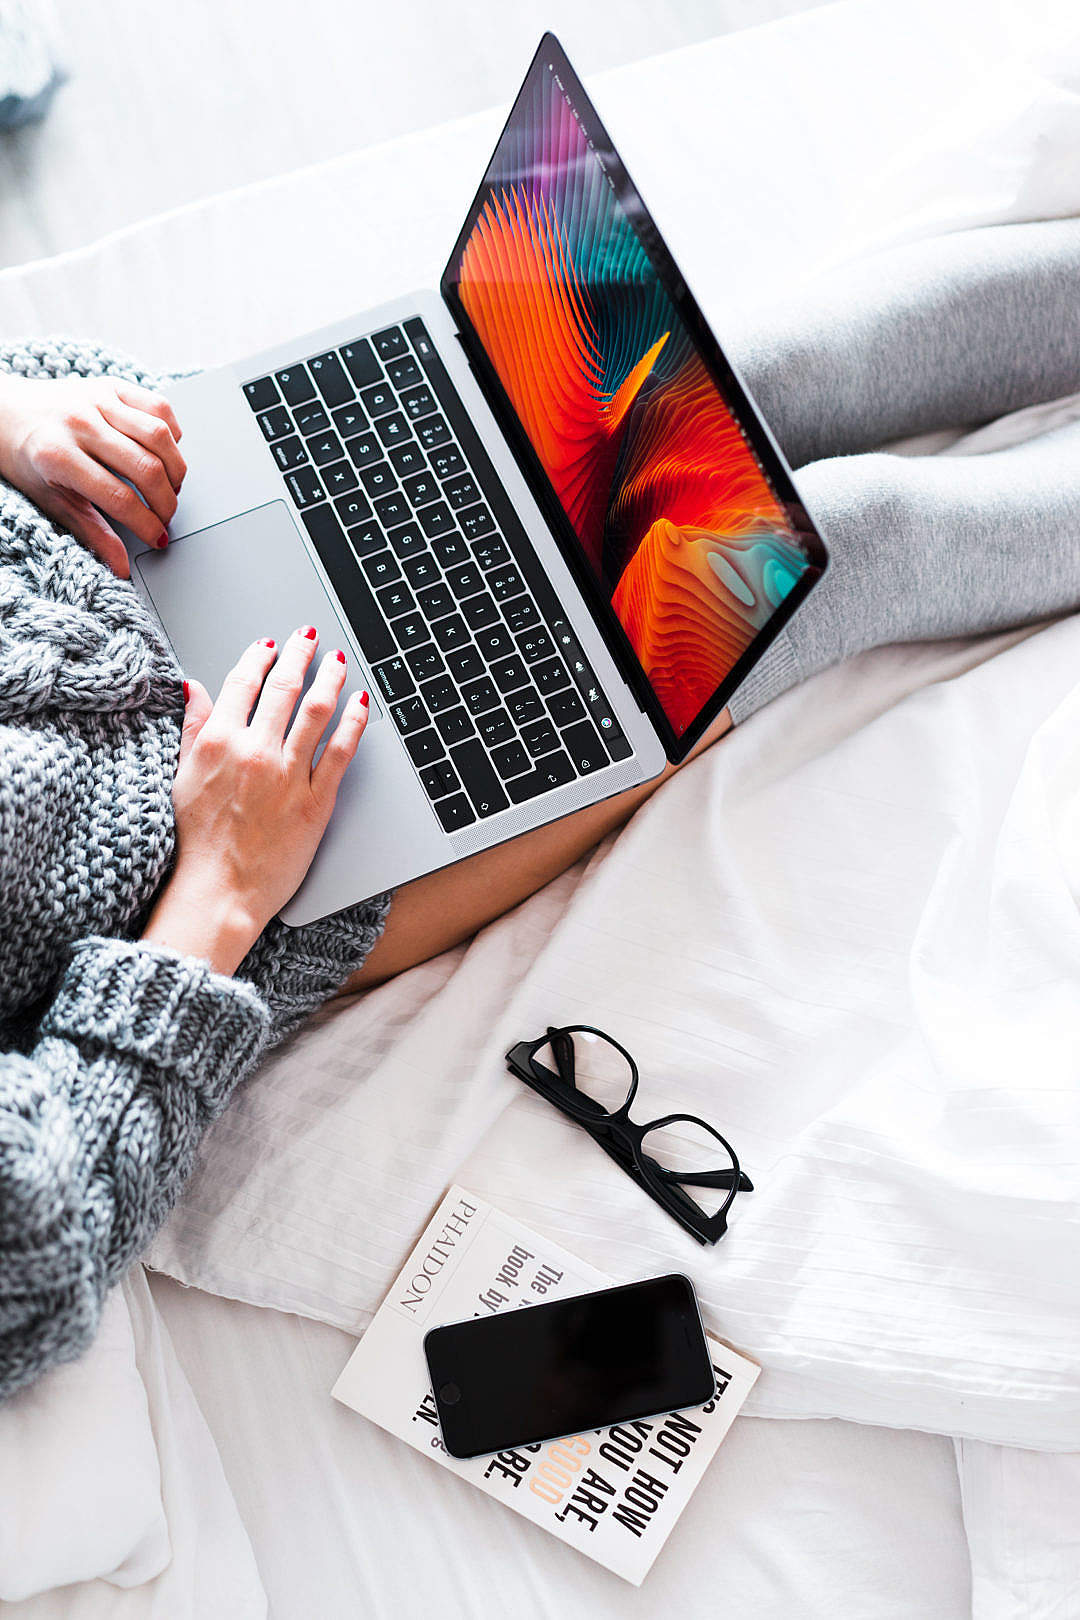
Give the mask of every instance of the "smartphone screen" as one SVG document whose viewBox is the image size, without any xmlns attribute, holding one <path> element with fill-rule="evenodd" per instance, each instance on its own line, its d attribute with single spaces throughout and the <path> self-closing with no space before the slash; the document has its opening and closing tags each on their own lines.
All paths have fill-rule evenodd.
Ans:
<svg viewBox="0 0 1080 1620">
<path fill-rule="evenodd" d="M 685 1276 L 675 1274 L 440 1327 L 425 1335 L 424 1346 L 445 1445 L 452 1456 L 470 1457 L 709 1402 L 715 1391 L 715 1381 L 693 1285 Z"/>
</svg>

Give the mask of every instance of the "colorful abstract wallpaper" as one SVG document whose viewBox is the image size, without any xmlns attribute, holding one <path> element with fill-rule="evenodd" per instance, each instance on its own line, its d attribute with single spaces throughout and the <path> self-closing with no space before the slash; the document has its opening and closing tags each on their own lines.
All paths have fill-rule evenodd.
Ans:
<svg viewBox="0 0 1080 1620">
<path fill-rule="evenodd" d="M 677 734 L 684 732 L 810 563 L 738 423 L 710 377 L 553 73 L 538 63 L 487 173 L 484 200 L 455 274 L 460 300 Z"/>
</svg>

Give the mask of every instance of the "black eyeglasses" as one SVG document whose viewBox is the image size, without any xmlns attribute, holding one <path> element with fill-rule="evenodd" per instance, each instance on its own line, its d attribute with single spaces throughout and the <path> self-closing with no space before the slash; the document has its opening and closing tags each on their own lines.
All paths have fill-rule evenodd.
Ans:
<svg viewBox="0 0 1080 1620">
<path fill-rule="evenodd" d="M 627 1174 L 701 1244 L 717 1243 L 727 1230 L 727 1214 L 737 1191 L 753 1191 L 753 1184 L 741 1170 L 734 1149 L 716 1129 L 698 1116 L 676 1112 L 640 1125 L 628 1118 L 639 1085 L 639 1071 L 630 1053 L 607 1033 L 586 1025 L 550 1028 L 540 1040 L 515 1044 L 506 1055 L 507 1066 L 515 1076 L 583 1128 Z M 705 1195 L 709 1190 L 727 1193 L 710 1213 Z"/>
</svg>

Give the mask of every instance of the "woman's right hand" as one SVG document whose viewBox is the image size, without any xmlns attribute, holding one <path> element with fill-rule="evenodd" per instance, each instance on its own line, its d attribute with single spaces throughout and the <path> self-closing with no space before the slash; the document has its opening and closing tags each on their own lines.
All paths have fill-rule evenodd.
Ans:
<svg viewBox="0 0 1080 1620">
<path fill-rule="evenodd" d="M 318 641 L 311 626 L 296 631 L 279 651 L 269 639 L 250 646 L 227 677 L 215 704 L 197 682 L 189 682 L 179 764 L 173 790 L 178 852 L 176 866 L 149 919 L 143 940 L 207 959 L 218 972 L 233 973 L 268 922 L 294 894 L 306 874 L 329 821 L 343 774 L 356 753 L 368 716 L 367 693 L 351 695 L 316 764 L 313 758 L 336 708 L 348 669 L 343 652 L 327 654 L 285 735 Z"/>
</svg>

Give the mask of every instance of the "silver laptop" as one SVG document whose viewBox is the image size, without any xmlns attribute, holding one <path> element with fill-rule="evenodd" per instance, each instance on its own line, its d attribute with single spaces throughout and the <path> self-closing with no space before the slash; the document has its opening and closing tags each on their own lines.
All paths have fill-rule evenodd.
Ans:
<svg viewBox="0 0 1080 1620">
<path fill-rule="evenodd" d="M 175 386 L 189 469 L 166 553 L 132 545 L 134 581 L 160 621 L 182 666 L 214 691 L 246 643 L 314 623 L 323 649 L 341 646 L 351 658 L 348 691 L 367 686 L 372 700 L 369 726 L 314 864 L 283 919 L 301 925 L 646 781 L 686 754 L 824 570 L 825 552 L 777 448 L 697 308 L 556 39 L 544 36 L 439 285 Z"/>
</svg>

